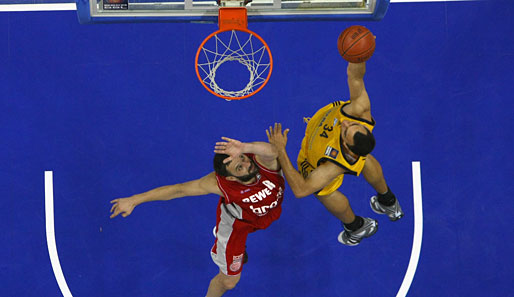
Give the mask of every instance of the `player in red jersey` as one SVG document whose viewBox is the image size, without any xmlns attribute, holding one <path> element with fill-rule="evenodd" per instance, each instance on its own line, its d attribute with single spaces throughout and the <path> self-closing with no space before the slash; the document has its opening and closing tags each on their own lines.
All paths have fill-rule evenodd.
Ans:
<svg viewBox="0 0 514 297">
<path fill-rule="evenodd" d="M 126 198 L 120 198 L 112 200 L 111 219 L 120 214 L 124 217 L 130 215 L 136 206 L 144 202 L 160 200 L 169 200 L 182 197 L 215 194 L 221 196 L 218 204 L 216 226 L 214 230 L 216 238 L 211 254 L 213 260 L 221 271 L 211 280 L 206 297 L 222 296 L 226 291 L 235 287 L 240 278 L 245 256 L 245 245 L 248 233 L 267 228 L 274 221 L 280 218 L 285 182 L 280 170 L 280 166 L 277 160 L 277 152 L 271 144 L 262 142 L 244 143 L 230 138 L 222 137 L 225 141 L 215 143 L 214 171 L 199 179 L 183 183 L 161 187 Z"/>
</svg>

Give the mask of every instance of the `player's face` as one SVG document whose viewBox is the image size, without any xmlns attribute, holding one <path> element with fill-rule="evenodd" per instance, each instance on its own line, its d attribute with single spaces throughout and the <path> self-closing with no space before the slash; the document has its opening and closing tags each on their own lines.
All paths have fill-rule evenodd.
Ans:
<svg viewBox="0 0 514 297">
<path fill-rule="evenodd" d="M 254 161 L 242 153 L 238 158 L 232 160 L 227 167 L 228 172 L 234 177 L 243 182 L 248 182 L 256 176 L 258 172 L 258 168 Z"/>
<path fill-rule="evenodd" d="M 366 132 L 365 128 L 361 125 L 357 123 L 350 121 L 346 121 L 346 120 L 341 123 L 342 128 L 341 130 L 343 142 L 348 146 L 350 146 L 354 144 L 354 137 L 355 133 L 360 132 L 364 134 L 366 134 Z"/>
</svg>

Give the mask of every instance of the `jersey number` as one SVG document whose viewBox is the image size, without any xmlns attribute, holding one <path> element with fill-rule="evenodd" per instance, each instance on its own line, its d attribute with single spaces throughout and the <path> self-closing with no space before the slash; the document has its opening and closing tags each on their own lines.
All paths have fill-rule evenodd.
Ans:
<svg viewBox="0 0 514 297">
<path fill-rule="evenodd" d="M 321 137 L 328 138 L 327 130 L 329 132 L 330 132 L 334 129 L 333 128 L 332 126 L 328 126 L 326 123 L 323 127 L 324 131 L 319 135 Z"/>
</svg>

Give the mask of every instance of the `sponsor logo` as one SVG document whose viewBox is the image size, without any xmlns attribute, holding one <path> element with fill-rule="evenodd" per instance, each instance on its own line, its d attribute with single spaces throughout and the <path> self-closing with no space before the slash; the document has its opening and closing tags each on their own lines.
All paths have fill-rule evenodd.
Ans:
<svg viewBox="0 0 514 297">
<path fill-rule="evenodd" d="M 265 188 L 250 196 L 241 200 L 245 203 L 250 203 L 254 204 L 266 199 L 274 194 L 273 190 L 278 187 L 275 184 L 268 180 L 263 180 L 262 183 L 266 188 Z M 269 210 L 278 206 L 279 201 L 282 197 L 283 191 L 282 187 L 280 187 L 276 190 L 276 200 L 268 205 L 261 206 L 261 207 L 250 205 L 252 212 L 258 216 L 263 216 L 267 214 Z"/>
<path fill-rule="evenodd" d="M 229 266 L 231 271 L 235 272 L 239 270 L 241 268 L 243 260 L 244 253 L 236 256 L 233 256 L 233 260 L 231 265 Z"/>
<path fill-rule="evenodd" d="M 336 158 L 339 152 L 339 151 L 334 148 L 333 148 L 329 146 L 328 146 L 325 152 L 326 157 L 327 156 L 330 156 L 332 158 Z"/>
<path fill-rule="evenodd" d="M 263 216 L 267 214 L 269 209 L 275 208 L 278 204 L 278 198 L 277 201 L 272 202 L 269 206 L 255 207 L 251 205 L 250 208 L 257 216 Z"/>
<path fill-rule="evenodd" d="M 256 203 L 263 200 L 272 194 L 272 190 L 277 186 L 268 180 L 263 180 L 262 184 L 267 187 L 254 194 L 246 198 L 242 199 L 242 202 L 247 203 Z"/>
<path fill-rule="evenodd" d="M 253 207 L 251 204 L 250 208 L 253 212 L 255 214 L 258 216 L 263 216 L 267 214 L 269 210 L 273 209 L 273 208 L 277 207 L 278 204 L 283 195 L 283 191 L 282 187 L 279 187 L 276 197 L 276 200 L 269 205 L 260 207 Z"/>
<path fill-rule="evenodd" d="M 337 150 L 333 149 L 330 153 L 330 155 L 332 158 L 336 158 L 339 152 Z"/>
</svg>

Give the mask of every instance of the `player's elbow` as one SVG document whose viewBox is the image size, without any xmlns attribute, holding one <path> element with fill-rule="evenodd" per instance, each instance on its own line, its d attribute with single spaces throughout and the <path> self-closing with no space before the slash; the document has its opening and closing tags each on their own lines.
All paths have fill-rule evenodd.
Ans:
<svg viewBox="0 0 514 297">
<path fill-rule="evenodd" d="M 295 189 L 297 190 L 293 190 L 293 193 L 296 198 L 303 198 L 308 196 L 313 193 L 311 193 L 305 190 L 301 189 Z"/>
</svg>

